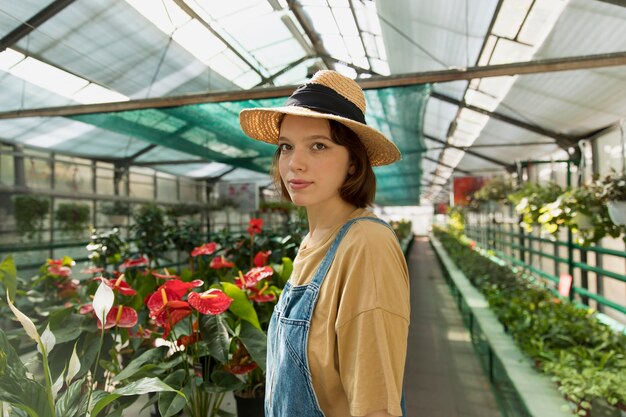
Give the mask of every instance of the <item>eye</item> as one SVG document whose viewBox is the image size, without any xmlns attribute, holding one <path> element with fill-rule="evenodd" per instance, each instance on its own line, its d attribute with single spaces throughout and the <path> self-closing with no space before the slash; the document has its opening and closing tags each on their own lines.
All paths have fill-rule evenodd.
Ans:
<svg viewBox="0 0 626 417">
<path fill-rule="evenodd" d="M 316 143 L 314 143 L 312 147 L 315 150 L 322 150 L 327 149 L 327 146 L 325 144 L 318 142 Z"/>
<path fill-rule="evenodd" d="M 291 145 L 290 145 L 286 143 L 280 143 L 278 146 L 280 152 L 283 153 L 288 151 L 292 149 Z"/>
</svg>

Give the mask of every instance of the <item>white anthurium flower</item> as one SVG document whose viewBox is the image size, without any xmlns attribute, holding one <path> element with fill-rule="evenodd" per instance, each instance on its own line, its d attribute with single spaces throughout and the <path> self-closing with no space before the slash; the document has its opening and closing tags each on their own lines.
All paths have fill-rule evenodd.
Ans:
<svg viewBox="0 0 626 417">
<path fill-rule="evenodd" d="M 15 307 L 11 301 L 7 291 L 7 302 L 10 308 L 20 323 L 21 323 L 27 334 L 30 337 L 39 344 L 41 343 L 39 335 L 35 326 L 33 322 L 24 314 L 20 310 Z"/>
<path fill-rule="evenodd" d="M 81 364 L 76 352 L 76 343 L 75 345 L 69 363 L 68 371 L 66 377 L 66 384 L 69 386 L 73 378 L 77 375 L 81 368 Z"/>
<path fill-rule="evenodd" d="M 92 303 L 94 312 L 100 321 L 104 330 L 106 318 L 113 305 L 114 301 L 114 295 L 113 290 L 109 287 L 102 281 L 101 282 L 94 296 L 93 303 Z"/>
<path fill-rule="evenodd" d="M 45 349 L 46 354 L 49 354 L 54 347 L 56 343 L 56 338 L 50 330 L 49 323 L 41 336 L 41 344 L 38 344 L 37 348 L 39 353 L 42 353 L 41 346 Z"/>
<path fill-rule="evenodd" d="M 52 396 L 55 400 L 58 394 L 63 385 L 63 371 L 59 376 L 55 382 L 52 386 Z"/>
</svg>

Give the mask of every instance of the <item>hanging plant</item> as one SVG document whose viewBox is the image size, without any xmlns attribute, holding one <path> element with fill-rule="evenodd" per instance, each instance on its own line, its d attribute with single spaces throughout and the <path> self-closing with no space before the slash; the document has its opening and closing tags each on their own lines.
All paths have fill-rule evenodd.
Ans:
<svg viewBox="0 0 626 417">
<path fill-rule="evenodd" d="M 202 207 L 198 205 L 192 204 L 180 203 L 169 207 L 166 211 L 169 217 L 177 218 L 187 216 L 192 216 L 202 212 Z"/>
<path fill-rule="evenodd" d="M 87 229 L 90 217 L 90 209 L 87 204 L 75 203 L 61 203 L 58 207 L 55 213 L 55 219 L 58 223 L 60 229 L 76 237 L 83 231 Z"/>
<path fill-rule="evenodd" d="M 110 216 L 128 216 L 132 214 L 131 204 L 127 202 L 119 201 L 112 202 L 108 202 L 101 204 L 100 208 L 100 212 L 105 215 Z"/>
<path fill-rule="evenodd" d="M 601 198 L 602 188 L 596 184 L 591 184 L 571 189 L 562 194 L 553 202 L 547 204 L 540 208 L 540 214 L 538 221 L 548 233 L 556 234 L 561 227 L 567 227 L 573 232 L 575 242 L 580 245 L 585 246 L 599 242 L 603 237 L 610 236 L 616 238 L 621 235 L 622 229 L 610 220 L 607 208 Z"/>
<path fill-rule="evenodd" d="M 509 195 L 508 198 L 515 206 L 516 211 L 521 217 L 521 221 L 520 226 L 528 233 L 532 232 L 533 226 L 539 224 L 538 220 L 541 215 L 540 209 L 545 205 L 554 202 L 563 192 L 561 187 L 554 183 L 550 183 L 543 185 L 529 182 L 522 185 L 519 190 Z"/>
<path fill-rule="evenodd" d="M 477 191 L 473 194 L 473 199 L 482 202 L 487 202 L 491 201 L 496 202 L 505 202 L 510 194 L 513 190 L 513 184 L 510 177 L 497 176 L 491 179 L 486 183 Z"/>
<path fill-rule="evenodd" d="M 618 173 L 614 171 L 598 182 L 602 188 L 601 197 L 603 202 L 606 202 L 610 219 L 617 225 L 626 226 L 626 173 Z"/>
<path fill-rule="evenodd" d="M 13 209 L 17 232 L 21 235 L 31 238 L 36 236 L 40 236 L 45 219 L 49 212 L 50 202 L 49 198 L 29 195 L 18 195 L 13 198 Z"/>
</svg>

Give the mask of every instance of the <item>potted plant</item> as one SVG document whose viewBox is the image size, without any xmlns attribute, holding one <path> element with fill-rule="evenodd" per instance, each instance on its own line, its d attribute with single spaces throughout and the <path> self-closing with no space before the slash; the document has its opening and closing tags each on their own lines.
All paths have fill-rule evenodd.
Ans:
<svg viewBox="0 0 626 417">
<path fill-rule="evenodd" d="M 513 183 L 509 177 L 499 176 L 491 179 L 475 192 L 472 199 L 480 203 L 486 203 L 491 212 L 499 205 L 502 205 L 506 202 L 509 195 L 513 190 Z"/>
<path fill-rule="evenodd" d="M 607 203 L 608 211 L 611 220 L 617 225 L 626 226 L 626 171 L 619 174 L 617 172 L 613 172 L 600 181 L 602 188 L 601 199 Z"/>
<path fill-rule="evenodd" d="M 55 213 L 55 219 L 58 223 L 61 230 L 68 232 L 74 237 L 78 237 L 82 231 L 86 229 L 89 221 L 90 213 L 90 209 L 87 204 L 75 203 L 61 203 L 58 207 Z"/>
<path fill-rule="evenodd" d="M 547 204 L 540 208 L 540 214 L 538 221 L 547 232 L 555 234 L 561 226 L 569 227 L 575 235 L 575 243 L 585 246 L 596 243 L 606 236 L 619 237 L 621 233 L 621 229 L 610 221 L 607 208 L 603 203 L 601 198 L 602 188 L 595 184 L 576 187 L 566 191 L 553 202 Z"/>
<path fill-rule="evenodd" d="M 112 202 L 108 202 L 104 203 L 100 206 L 100 212 L 103 214 L 108 216 L 114 225 L 121 225 L 125 223 L 128 218 L 132 213 L 132 208 L 130 202 L 117 201 Z"/>
<path fill-rule="evenodd" d="M 142 255 L 147 255 L 151 263 L 154 262 L 158 265 L 158 259 L 163 257 L 167 251 L 171 248 L 170 239 L 163 209 L 155 204 L 144 204 L 135 213 L 133 217 L 135 223 L 131 228 L 132 234 L 138 250 Z"/>
<path fill-rule="evenodd" d="M 13 198 L 14 217 L 16 222 L 16 228 L 19 234 L 31 238 L 37 236 L 39 241 L 41 238 L 41 233 L 44 221 L 49 212 L 50 202 L 48 198 L 29 195 L 18 195 Z"/>
<path fill-rule="evenodd" d="M 176 218 L 187 216 L 192 216 L 202 212 L 202 206 L 195 204 L 179 203 L 169 207 L 166 210 L 166 212 L 169 217 Z"/>
<path fill-rule="evenodd" d="M 563 192 L 561 187 L 554 183 L 549 183 L 545 185 L 541 185 L 536 183 L 528 182 L 521 186 L 518 190 L 509 195 L 508 198 L 515 206 L 516 211 L 521 217 L 520 226 L 528 233 L 532 232 L 533 226 L 539 224 L 538 220 L 541 215 L 540 209 L 545 205 L 554 202 Z"/>
</svg>

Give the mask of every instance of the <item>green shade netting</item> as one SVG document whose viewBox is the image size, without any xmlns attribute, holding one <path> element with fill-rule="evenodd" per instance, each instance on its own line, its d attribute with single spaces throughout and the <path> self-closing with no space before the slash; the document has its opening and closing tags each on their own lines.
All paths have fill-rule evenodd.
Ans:
<svg viewBox="0 0 626 417">
<path fill-rule="evenodd" d="M 207 161 L 219 162 L 237 167 L 268 173 L 276 146 L 249 139 L 241 130 L 238 119 L 239 111 L 247 108 L 280 106 L 286 101 L 282 98 L 184 105 L 175 107 L 134 110 L 71 116 L 70 118 L 153 144 L 194 155 Z M 413 86 L 385 88 L 365 91 L 367 106 L 367 123 L 391 138 L 403 154 L 403 159 L 395 164 L 375 168 L 377 187 L 376 203 L 383 206 L 398 205 L 419 205 L 421 170 L 421 157 L 425 149 L 422 128 L 425 106 L 431 90 L 430 85 L 413 85 Z"/>
</svg>

